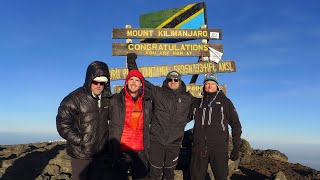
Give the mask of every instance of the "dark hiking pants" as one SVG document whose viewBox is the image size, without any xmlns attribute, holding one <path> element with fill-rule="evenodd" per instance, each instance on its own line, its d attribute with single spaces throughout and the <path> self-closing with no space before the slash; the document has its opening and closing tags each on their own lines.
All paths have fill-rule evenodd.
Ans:
<svg viewBox="0 0 320 180">
<path fill-rule="evenodd" d="M 174 171 L 178 162 L 179 153 L 180 149 L 180 146 L 172 145 L 174 146 L 165 146 L 159 143 L 152 141 L 150 141 L 150 168 L 149 179 L 152 180 L 156 180 L 161 179 L 161 177 L 165 180 L 174 180 Z"/>
<path fill-rule="evenodd" d="M 112 179 L 117 180 L 127 180 L 128 178 L 128 169 L 131 173 L 132 177 L 132 179 L 136 180 L 140 180 L 147 179 L 148 173 L 149 172 L 148 165 L 148 161 L 146 155 L 144 151 L 127 151 L 123 152 L 119 152 L 118 156 L 114 163 L 112 167 Z"/>
<path fill-rule="evenodd" d="M 208 165 L 210 162 L 211 169 L 214 175 L 215 180 L 227 180 L 228 174 L 228 161 L 229 157 L 228 156 L 228 152 L 216 152 L 212 150 L 204 151 L 199 150 L 201 149 L 194 148 L 192 152 L 192 155 L 190 167 L 191 180 L 205 180 L 206 175 L 207 173 Z"/>
<path fill-rule="evenodd" d="M 72 179 L 75 180 L 89 180 L 90 173 L 89 168 L 90 170 L 90 165 L 92 161 L 93 160 L 87 159 L 89 160 L 83 159 L 81 159 L 71 158 L 72 175 Z"/>
</svg>

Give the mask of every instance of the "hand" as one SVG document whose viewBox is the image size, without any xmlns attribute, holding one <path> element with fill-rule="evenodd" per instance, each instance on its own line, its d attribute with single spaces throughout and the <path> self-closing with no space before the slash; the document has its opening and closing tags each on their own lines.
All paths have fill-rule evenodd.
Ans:
<svg viewBox="0 0 320 180">
<path fill-rule="evenodd" d="M 128 53 L 127 56 L 127 60 L 129 61 L 133 61 L 131 60 L 135 61 L 137 58 L 137 54 L 135 53 Z"/>
<path fill-rule="evenodd" d="M 134 70 L 138 70 L 137 63 L 136 65 L 137 54 L 133 53 L 128 53 L 127 56 L 127 66 L 129 71 Z"/>
<path fill-rule="evenodd" d="M 231 150 L 230 159 L 233 161 L 235 161 L 239 159 L 239 149 L 235 148 L 233 148 L 232 152 Z"/>
</svg>

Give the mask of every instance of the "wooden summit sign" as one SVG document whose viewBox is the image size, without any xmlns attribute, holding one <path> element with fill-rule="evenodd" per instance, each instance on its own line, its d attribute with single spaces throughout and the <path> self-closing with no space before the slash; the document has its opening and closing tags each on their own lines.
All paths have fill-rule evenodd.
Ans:
<svg viewBox="0 0 320 180">
<path fill-rule="evenodd" d="M 112 38 L 116 39 L 119 38 L 145 38 L 166 39 L 212 39 L 221 40 L 222 38 L 221 30 L 219 29 L 182 29 L 166 28 L 160 29 L 142 28 L 138 29 L 124 28 L 117 28 L 112 30 Z"/>
<path fill-rule="evenodd" d="M 145 66 L 139 67 L 140 72 L 142 73 L 145 78 L 154 77 L 159 77 L 166 76 L 169 72 L 174 70 L 178 72 L 182 75 L 199 74 L 205 74 L 215 72 L 213 73 L 218 73 L 235 72 L 236 70 L 236 66 L 234 61 L 222 61 L 217 64 L 210 62 L 197 63 L 189 64 L 179 64 L 165 65 L 149 66 Z M 118 80 L 125 79 L 128 73 L 128 69 L 126 68 L 111 68 L 113 69 L 109 69 L 110 75 L 111 80 Z"/>
<path fill-rule="evenodd" d="M 186 91 L 191 93 L 194 97 L 202 97 L 203 85 L 186 85 Z M 122 85 L 114 85 L 113 88 L 114 88 L 114 92 L 112 93 L 118 93 L 122 90 L 124 86 Z M 220 90 L 224 92 L 226 95 L 227 88 L 226 90 L 226 86 L 225 84 L 221 84 L 218 86 Z M 161 86 L 159 85 L 158 85 L 159 87 Z"/>
<path fill-rule="evenodd" d="M 207 45 L 203 44 L 191 44 L 169 43 L 128 43 L 130 44 L 124 43 L 112 43 L 112 55 L 115 56 L 125 56 L 129 53 L 133 52 L 137 54 L 139 56 L 209 56 L 209 47 L 213 48 L 220 52 L 223 52 L 223 48 L 222 44 L 211 44 Z"/>
</svg>

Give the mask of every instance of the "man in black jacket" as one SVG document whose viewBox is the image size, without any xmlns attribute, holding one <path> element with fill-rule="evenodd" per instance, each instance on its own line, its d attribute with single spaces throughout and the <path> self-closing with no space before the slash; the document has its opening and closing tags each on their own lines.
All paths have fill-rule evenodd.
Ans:
<svg viewBox="0 0 320 180">
<path fill-rule="evenodd" d="M 193 101 L 192 95 L 186 91 L 185 83 L 181 80 L 181 76 L 176 70 L 168 73 L 167 77 L 163 82 L 163 87 L 158 87 L 153 85 L 147 80 L 145 84 L 146 90 L 150 92 L 153 103 L 153 116 L 151 121 L 150 140 L 150 168 L 149 179 L 159 179 L 163 179 L 174 180 L 174 171 L 178 162 L 178 159 L 181 145 L 184 134 L 184 128 L 192 113 L 191 108 Z M 127 54 L 127 61 L 129 70 L 133 69 L 137 69 L 136 60 L 137 56 L 133 53 Z"/>
<path fill-rule="evenodd" d="M 204 180 L 207 172 L 208 164 L 209 162 L 214 175 L 215 180 L 227 180 L 228 174 L 228 158 L 229 130 L 228 125 L 231 125 L 232 131 L 233 149 L 231 153 L 230 158 L 233 162 L 239 158 L 239 153 L 241 141 L 240 137 L 242 132 L 240 122 L 235 108 L 232 103 L 218 87 L 218 82 L 216 78 L 213 74 L 205 75 L 203 91 L 203 97 L 194 103 L 194 118 L 195 122 L 193 130 L 193 145 L 190 169 L 191 177 L 192 180 Z"/>
<path fill-rule="evenodd" d="M 72 180 L 85 180 L 89 179 L 89 167 L 93 160 L 101 155 L 106 148 L 106 144 L 108 137 L 108 117 L 111 93 L 110 90 L 110 77 L 107 64 L 97 61 L 90 63 L 87 69 L 84 85 L 72 92 L 63 99 L 58 109 L 58 113 L 56 117 L 56 122 L 57 130 L 62 138 L 66 139 L 67 143 L 66 147 L 68 155 L 71 156 L 72 176 Z"/>
<path fill-rule="evenodd" d="M 149 145 L 149 127 L 151 118 L 152 104 L 150 99 L 144 90 L 144 78 L 139 70 L 131 70 L 126 78 L 123 90 L 119 94 L 114 94 L 111 100 L 110 113 L 110 135 L 109 135 L 111 151 L 113 155 L 112 175 L 112 179 L 119 180 L 127 180 L 128 176 L 127 172 L 130 168 L 131 170 L 132 179 L 146 179 L 148 174 L 148 158 L 147 160 Z"/>
</svg>

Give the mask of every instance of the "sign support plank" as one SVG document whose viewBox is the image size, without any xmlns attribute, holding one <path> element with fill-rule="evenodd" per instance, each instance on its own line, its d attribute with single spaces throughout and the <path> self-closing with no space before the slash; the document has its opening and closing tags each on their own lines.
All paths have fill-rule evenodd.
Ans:
<svg viewBox="0 0 320 180">
<path fill-rule="evenodd" d="M 121 28 L 116 28 L 112 30 L 112 38 L 115 39 L 128 38 L 137 39 L 141 38 L 148 39 L 146 38 L 159 39 L 210 39 L 221 40 L 222 38 L 222 34 L 221 29 L 186 29 L 164 28 L 159 29 L 145 28 L 133 28 L 129 29 Z"/>
<path fill-rule="evenodd" d="M 207 45 L 201 44 L 191 44 L 169 43 L 128 43 L 130 44 L 122 43 L 112 43 L 112 55 L 115 56 L 125 56 L 129 53 L 135 53 L 139 56 L 209 56 L 209 48 L 207 47 L 211 47 L 221 52 L 223 52 L 223 45 L 221 44 L 211 44 Z"/>
<path fill-rule="evenodd" d="M 211 62 L 196 63 L 190 64 L 177 64 L 165 65 L 149 66 L 145 66 L 139 67 L 140 72 L 142 73 L 145 78 L 156 77 L 165 77 L 169 72 L 174 70 L 178 72 L 182 75 L 201 74 L 205 74 L 214 72 L 215 73 L 222 73 L 235 72 L 236 70 L 236 65 L 234 61 L 222 61 L 224 62 L 219 62 L 218 64 Z M 126 68 L 113 68 L 109 69 L 111 80 L 120 80 L 125 79 L 128 73 L 128 69 Z"/>
</svg>

